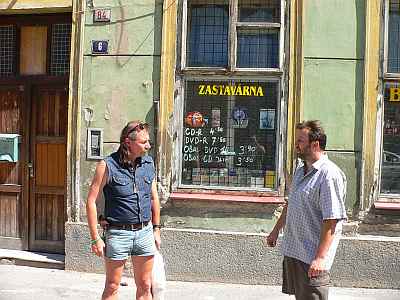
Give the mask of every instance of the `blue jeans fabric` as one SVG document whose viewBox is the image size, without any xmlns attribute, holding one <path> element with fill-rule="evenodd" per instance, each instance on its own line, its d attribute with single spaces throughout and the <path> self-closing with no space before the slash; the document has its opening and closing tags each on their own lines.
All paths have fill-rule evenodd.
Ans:
<svg viewBox="0 0 400 300">
<path fill-rule="evenodd" d="M 105 238 L 106 249 L 105 254 L 106 257 L 112 260 L 124 260 L 131 256 L 152 256 L 156 254 L 156 249 L 154 237 L 152 224 L 150 222 L 147 226 L 139 230 L 133 231 L 129 230 L 115 229 L 109 229 L 106 231 Z"/>
</svg>

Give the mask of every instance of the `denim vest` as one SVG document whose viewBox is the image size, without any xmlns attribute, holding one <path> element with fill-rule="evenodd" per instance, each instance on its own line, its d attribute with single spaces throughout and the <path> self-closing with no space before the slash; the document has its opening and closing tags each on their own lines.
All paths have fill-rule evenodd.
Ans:
<svg viewBox="0 0 400 300">
<path fill-rule="evenodd" d="M 143 156 L 137 160 L 136 169 L 123 167 L 119 162 L 119 152 L 115 152 L 104 159 L 107 165 L 108 177 L 107 183 L 103 189 L 105 200 L 105 217 L 110 224 L 134 224 L 149 221 L 151 220 L 151 198 L 152 182 L 155 176 L 155 170 L 153 161 L 150 156 Z"/>
</svg>

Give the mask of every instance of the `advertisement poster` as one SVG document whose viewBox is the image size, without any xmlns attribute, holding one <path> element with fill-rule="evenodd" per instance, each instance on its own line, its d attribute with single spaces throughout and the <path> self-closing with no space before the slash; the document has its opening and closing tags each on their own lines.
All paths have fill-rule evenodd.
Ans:
<svg viewBox="0 0 400 300">
<path fill-rule="evenodd" d="M 275 127 L 275 109 L 260 109 L 260 121 L 259 128 L 262 129 L 274 129 Z"/>
</svg>

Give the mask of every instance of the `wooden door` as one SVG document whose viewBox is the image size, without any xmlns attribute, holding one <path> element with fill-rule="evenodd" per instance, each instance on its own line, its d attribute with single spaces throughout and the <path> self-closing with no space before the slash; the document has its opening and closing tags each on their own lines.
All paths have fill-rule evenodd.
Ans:
<svg viewBox="0 0 400 300">
<path fill-rule="evenodd" d="M 27 243 L 28 214 L 26 197 L 27 195 L 25 162 L 26 148 L 28 144 L 27 137 L 28 132 L 25 128 L 24 97 L 24 86 L 0 86 L 0 133 L 20 134 L 19 151 L 19 160 L 15 162 L 0 161 L 0 247 L 11 249 L 26 249 Z"/>
<path fill-rule="evenodd" d="M 30 219 L 30 231 L 29 250 L 42 251 L 64 253 L 64 232 L 66 197 L 66 152 L 67 118 L 67 108 L 68 94 L 66 86 L 50 87 L 42 87 L 33 88 L 32 107 L 31 140 L 30 157 L 30 167 L 29 176 L 31 181 L 30 186 L 30 197 L 29 201 Z"/>
</svg>

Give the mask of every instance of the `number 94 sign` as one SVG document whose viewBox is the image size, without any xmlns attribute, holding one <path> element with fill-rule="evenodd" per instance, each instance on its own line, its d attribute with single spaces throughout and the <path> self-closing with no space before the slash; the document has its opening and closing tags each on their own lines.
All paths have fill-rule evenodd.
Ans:
<svg viewBox="0 0 400 300">
<path fill-rule="evenodd" d="M 108 40 L 94 40 L 96 41 L 92 41 L 92 54 L 107 54 L 108 52 Z"/>
</svg>

